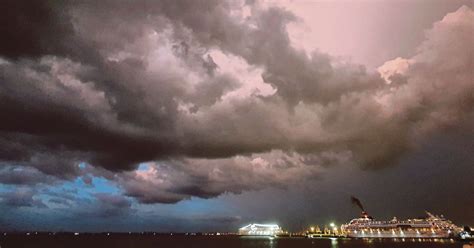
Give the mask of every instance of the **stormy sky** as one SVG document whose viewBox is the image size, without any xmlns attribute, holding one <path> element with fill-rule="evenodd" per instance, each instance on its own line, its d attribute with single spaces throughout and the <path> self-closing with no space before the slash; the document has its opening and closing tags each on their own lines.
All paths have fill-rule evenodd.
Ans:
<svg viewBox="0 0 474 248">
<path fill-rule="evenodd" d="M 377 218 L 422 216 L 425 210 L 444 215 L 459 225 L 474 225 L 474 7 L 470 0 L 364 0 L 350 1 L 256 0 L 22 1 L 7 0 L 1 2 L 0 78 L 0 230 L 130 231 L 231 231 L 250 222 L 276 222 L 286 229 L 297 231 L 311 224 L 343 223 L 360 214 L 350 201 L 351 194 L 359 197 L 369 213 Z"/>
</svg>

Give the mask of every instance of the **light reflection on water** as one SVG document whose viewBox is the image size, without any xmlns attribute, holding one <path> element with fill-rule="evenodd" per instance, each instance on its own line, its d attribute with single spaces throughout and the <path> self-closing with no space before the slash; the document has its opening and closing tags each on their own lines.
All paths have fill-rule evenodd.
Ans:
<svg viewBox="0 0 474 248">
<path fill-rule="evenodd" d="M 276 247 L 276 242 L 274 241 L 274 237 L 269 237 L 270 242 L 268 247 L 272 248 Z"/>
<path fill-rule="evenodd" d="M 1 247 L 17 247 L 82 248 L 108 247 L 127 248 L 135 247 L 146 248 L 177 247 L 190 248 L 367 248 L 473 248 L 474 247 L 452 239 L 440 239 L 436 240 L 422 239 L 396 239 L 391 240 L 385 239 L 360 239 L 338 238 L 317 238 L 295 237 L 283 237 L 215 236 L 153 235 L 112 234 L 108 235 L 104 234 L 100 234 L 78 235 L 76 236 L 64 234 L 55 236 L 47 235 L 31 235 L 27 237 L 22 235 L 0 236 L 0 243 Z"/>
<path fill-rule="evenodd" d="M 243 243 L 241 247 L 258 248 L 284 248 L 288 247 L 317 248 L 360 248 L 364 247 L 383 248 L 387 247 L 392 248 L 394 247 L 399 248 L 433 248 L 437 247 L 442 248 L 460 247 L 460 245 L 464 248 L 474 248 L 474 247 L 467 245 L 463 245 L 453 239 L 407 239 L 403 238 L 397 239 L 371 239 L 367 238 L 363 239 L 335 238 L 315 238 L 311 239 L 305 238 L 291 238 L 259 237 L 240 237 L 245 240 L 253 240 L 256 242 Z"/>
<path fill-rule="evenodd" d="M 331 242 L 331 248 L 338 248 L 338 242 L 337 238 L 330 238 Z"/>
</svg>

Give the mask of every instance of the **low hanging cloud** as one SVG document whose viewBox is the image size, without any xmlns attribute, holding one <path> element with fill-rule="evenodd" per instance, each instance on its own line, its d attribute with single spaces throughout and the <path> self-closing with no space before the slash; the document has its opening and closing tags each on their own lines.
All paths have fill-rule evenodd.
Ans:
<svg viewBox="0 0 474 248">
<path fill-rule="evenodd" d="M 0 183 L 4 184 L 15 185 L 35 185 L 43 183 L 49 183 L 54 180 L 54 177 L 46 175 L 42 173 L 33 167 L 27 167 L 5 166 L 0 169 Z"/>
<path fill-rule="evenodd" d="M 96 211 L 90 211 L 88 212 L 99 217 L 111 218 L 109 217 L 126 216 L 136 211 L 131 208 L 131 201 L 123 196 L 119 195 L 114 195 L 101 193 L 97 193 L 95 196 L 96 200 L 99 202 L 98 207 Z"/>
<path fill-rule="evenodd" d="M 23 207 L 27 207 L 46 208 L 47 206 L 39 199 L 35 198 L 35 196 L 36 192 L 33 190 L 25 188 L 20 188 L 16 190 L 11 192 L 1 192 L 0 195 L 0 203 L 9 207 L 16 208 Z"/>
<path fill-rule="evenodd" d="M 214 159 L 189 159 L 172 160 L 146 164 L 146 169 L 121 174 L 118 181 L 128 195 L 136 198 L 143 203 L 173 203 L 196 196 L 203 198 L 211 198 L 226 193 L 240 193 L 247 190 L 256 190 L 271 187 L 283 188 L 290 184 L 303 183 L 318 179 L 321 172 L 321 165 L 328 165 L 345 162 L 350 158 L 350 154 L 341 154 L 325 153 L 319 156 L 313 155 L 301 155 L 295 152 L 287 153 L 280 151 L 272 151 L 272 152 L 247 156 L 235 156 L 230 158 Z"/>
<path fill-rule="evenodd" d="M 139 4 L 122 1 L 39 3 L 34 16 L 28 13 L 28 2 L 9 2 L 13 14 L 4 15 L 16 30 L 7 30 L 0 47 L 0 163 L 22 167 L 30 167 L 47 177 L 70 179 L 83 174 L 77 164 L 85 162 L 118 183 L 126 193 L 144 203 L 172 203 L 195 196 L 209 198 L 228 192 L 233 193 L 270 187 L 281 187 L 320 176 L 322 167 L 334 164 L 351 163 L 367 168 L 379 168 L 393 164 L 404 154 L 416 147 L 417 142 L 445 127 L 455 126 L 473 116 L 474 95 L 472 48 L 474 12 L 467 6 L 445 16 L 426 33 L 426 38 L 412 58 L 398 58 L 381 66 L 379 72 L 370 72 L 362 66 L 348 63 L 319 52 L 309 54 L 292 46 L 285 26 L 298 18 L 283 9 L 259 3 L 212 1 L 145 1 Z M 150 162 L 148 169 L 135 171 L 139 163 Z M 33 175 L 27 181 L 33 183 L 42 181 Z"/>
</svg>

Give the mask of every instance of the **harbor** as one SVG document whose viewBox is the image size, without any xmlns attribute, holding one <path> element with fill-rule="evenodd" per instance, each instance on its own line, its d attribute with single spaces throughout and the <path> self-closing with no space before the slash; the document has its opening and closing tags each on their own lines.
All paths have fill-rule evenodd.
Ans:
<svg viewBox="0 0 474 248">
<path fill-rule="evenodd" d="M 368 214 L 359 199 L 351 196 L 351 202 L 361 210 L 360 216 L 351 220 L 345 224 L 337 225 L 333 222 L 321 227 L 318 225 L 308 227 L 307 230 L 297 233 L 291 233 L 285 230 L 277 224 L 262 224 L 254 223 L 246 225 L 238 230 L 238 234 L 242 236 L 296 237 L 319 238 L 341 238 L 364 239 L 383 239 L 404 240 L 408 239 L 417 240 L 422 240 L 426 239 L 430 240 L 445 239 L 467 240 L 468 241 L 473 239 L 473 229 L 467 226 L 459 227 L 442 215 L 435 215 L 425 210 L 425 217 L 420 218 L 411 218 L 402 220 L 394 217 L 390 220 L 378 220 Z"/>
</svg>

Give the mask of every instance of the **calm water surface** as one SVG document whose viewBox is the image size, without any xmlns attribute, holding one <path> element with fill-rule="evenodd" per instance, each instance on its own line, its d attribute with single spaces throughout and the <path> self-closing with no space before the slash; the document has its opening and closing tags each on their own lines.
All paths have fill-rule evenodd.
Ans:
<svg viewBox="0 0 474 248">
<path fill-rule="evenodd" d="M 392 248 L 474 248 L 465 243 L 452 240 L 440 240 L 436 241 L 422 240 L 374 240 L 327 239 L 285 238 L 249 237 L 223 236 L 195 236 L 143 235 L 111 234 L 110 236 L 97 234 L 93 235 L 81 235 L 77 236 L 69 235 L 57 235 L 53 236 L 44 234 L 45 235 L 9 235 L 0 237 L 0 248 L 7 248 L 26 247 L 31 248 L 41 247 L 54 248 L 73 248 L 78 247 L 85 248 L 106 247 L 129 248 L 133 247 L 144 248 L 239 248 L 350 248 L 369 247 L 372 248 L 385 247 Z"/>
</svg>

